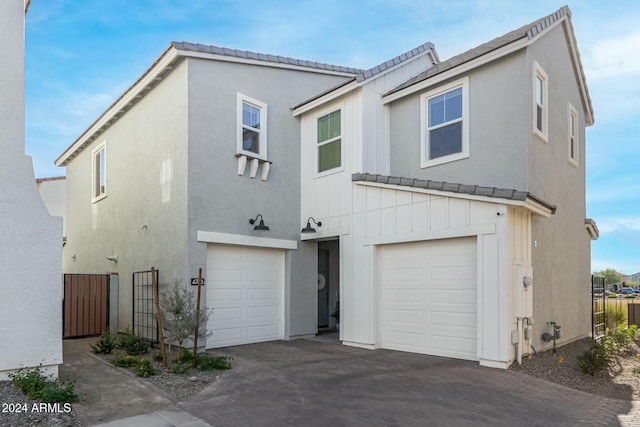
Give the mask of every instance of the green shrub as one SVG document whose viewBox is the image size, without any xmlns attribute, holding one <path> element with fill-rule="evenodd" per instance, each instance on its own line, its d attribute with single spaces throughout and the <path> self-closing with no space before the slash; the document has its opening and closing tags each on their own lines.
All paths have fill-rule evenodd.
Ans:
<svg viewBox="0 0 640 427">
<path fill-rule="evenodd" d="M 21 369 L 9 375 L 13 383 L 25 393 L 29 397 L 33 399 L 39 399 L 45 403 L 69 403 L 78 401 L 79 397 L 74 391 L 75 384 L 71 382 L 65 385 L 53 380 L 46 378 L 38 367 L 34 369 Z"/>
<path fill-rule="evenodd" d="M 582 354 L 578 356 L 577 363 L 579 368 L 583 374 L 587 374 L 594 375 L 609 366 L 611 362 L 611 357 L 610 353 L 607 349 L 606 346 L 594 343 L 591 349 L 582 353 Z"/>
<path fill-rule="evenodd" d="M 637 325 L 619 325 L 616 327 L 608 330 L 604 338 L 604 345 L 608 347 L 610 351 L 614 351 L 620 348 L 628 345 L 637 338 L 639 333 Z"/>
<path fill-rule="evenodd" d="M 141 356 L 135 356 L 129 355 L 122 353 L 117 353 L 112 360 L 112 364 L 118 367 L 129 368 L 133 367 L 137 376 L 146 377 L 152 375 L 156 375 L 158 372 L 153 366 L 150 360 L 146 359 Z"/>
<path fill-rule="evenodd" d="M 198 355 L 197 362 L 197 367 L 202 371 L 221 370 L 225 370 L 232 369 L 231 363 L 228 361 L 233 358 L 226 356 L 216 356 L 205 353 L 201 353 L 203 354 Z"/>
<path fill-rule="evenodd" d="M 154 360 L 157 362 L 162 362 L 164 358 L 162 352 L 160 351 L 156 351 L 153 355 Z"/>
<path fill-rule="evenodd" d="M 116 346 L 116 337 L 111 335 L 108 328 L 101 334 L 99 339 L 96 343 L 91 345 L 92 350 L 97 354 L 111 354 L 113 350 Z"/>
<path fill-rule="evenodd" d="M 612 294 L 607 295 L 607 298 L 613 298 L 613 299 L 617 298 L 618 295 L 614 293 L 610 293 Z"/>
<path fill-rule="evenodd" d="M 614 328 L 619 325 L 627 323 L 627 309 L 626 304 L 618 304 L 615 303 L 611 304 L 607 304 L 606 309 L 606 327 L 610 329 L 610 328 Z"/>
<path fill-rule="evenodd" d="M 637 296 L 634 294 L 627 294 L 623 297 L 626 298 L 634 298 Z"/>
<path fill-rule="evenodd" d="M 131 331 L 127 329 L 124 334 L 120 335 L 118 338 L 118 347 L 122 348 L 127 354 L 132 355 L 141 355 L 147 353 L 149 348 L 149 342 L 143 338 L 137 336 Z"/>
<path fill-rule="evenodd" d="M 139 360 L 135 370 L 136 375 L 142 377 L 147 377 L 151 375 L 157 375 L 157 370 L 153 366 L 149 360 L 143 358 L 139 358 Z"/>
</svg>

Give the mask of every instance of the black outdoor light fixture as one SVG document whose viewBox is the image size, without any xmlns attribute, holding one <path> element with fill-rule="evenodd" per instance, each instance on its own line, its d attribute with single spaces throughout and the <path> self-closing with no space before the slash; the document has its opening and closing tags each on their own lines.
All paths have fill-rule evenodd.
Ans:
<svg viewBox="0 0 640 427">
<path fill-rule="evenodd" d="M 260 218 L 259 224 L 254 227 L 254 230 L 265 231 L 269 231 L 270 229 L 269 227 L 264 224 L 264 222 L 263 218 L 261 214 L 258 214 L 255 219 L 250 219 L 249 222 L 252 225 Z"/>
<path fill-rule="evenodd" d="M 313 217 L 309 217 L 309 218 L 306 225 L 301 231 L 303 233 L 315 233 L 316 229 L 312 227 L 311 226 L 310 222 L 312 221 L 319 227 L 323 226 L 321 221 L 317 222 Z"/>
</svg>

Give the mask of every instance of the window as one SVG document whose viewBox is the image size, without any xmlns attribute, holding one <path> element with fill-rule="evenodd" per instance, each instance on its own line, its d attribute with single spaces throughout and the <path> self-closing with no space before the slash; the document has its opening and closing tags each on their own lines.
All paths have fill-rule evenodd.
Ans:
<svg viewBox="0 0 640 427">
<path fill-rule="evenodd" d="M 337 110 L 317 118 L 318 172 L 320 173 L 341 167 L 341 156 L 342 152 L 341 141 L 341 110 Z"/>
<path fill-rule="evenodd" d="M 427 167 L 469 157 L 468 119 L 468 78 L 464 79 L 421 95 L 421 167 Z"/>
<path fill-rule="evenodd" d="M 238 110 L 237 114 L 238 120 L 238 131 L 237 152 L 246 156 L 263 160 L 267 160 L 267 104 L 238 93 L 237 99 L 238 101 Z"/>
<path fill-rule="evenodd" d="M 106 142 L 102 142 L 92 153 L 92 159 L 93 163 L 92 168 L 92 198 L 94 202 L 106 197 Z"/>
<path fill-rule="evenodd" d="M 546 143 L 548 139 L 548 79 L 546 74 L 538 64 L 534 61 L 534 114 L 533 112 L 534 133 Z"/>
<path fill-rule="evenodd" d="M 576 109 L 570 104 L 568 104 L 568 132 L 567 136 L 568 146 L 568 159 L 570 163 L 577 167 L 579 164 L 579 152 L 578 129 L 578 114 Z"/>
</svg>

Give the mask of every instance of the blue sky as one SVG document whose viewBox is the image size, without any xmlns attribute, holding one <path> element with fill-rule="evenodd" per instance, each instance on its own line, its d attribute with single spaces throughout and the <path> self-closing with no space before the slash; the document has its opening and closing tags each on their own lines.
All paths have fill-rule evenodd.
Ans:
<svg viewBox="0 0 640 427">
<path fill-rule="evenodd" d="M 316 1 L 112 0 L 32 0 L 26 21 L 26 153 L 32 156 L 36 177 L 62 176 L 66 171 L 53 165 L 54 160 L 149 66 L 172 41 L 187 41 L 274 54 L 361 68 L 369 68 L 427 41 L 434 43 L 441 61 L 555 11 L 565 3 L 543 0 L 528 2 L 505 0 L 351 1 L 333 0 Z M 596 220 L 600 231 L 600 239 L 592 244 L 592 270 L 613 268 L 626 274 L 640 272 L 640 143 L 640 54 L 640 2 L 588 0 L 570 3 L 573 23 L 595 112 L 595 125 L 587 129 L 587 215 Z"/>
</svg>

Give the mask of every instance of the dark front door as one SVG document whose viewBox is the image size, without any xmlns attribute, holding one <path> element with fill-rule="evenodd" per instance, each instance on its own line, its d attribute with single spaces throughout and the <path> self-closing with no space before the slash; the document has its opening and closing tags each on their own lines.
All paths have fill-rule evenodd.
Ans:
<svg viewBox="0 0 640 427">
<path fill-rule="evenodd" d="M 318 252 L 318 328 L 329 328 L 329 250 L 319 249 Z"/>
</svg>

